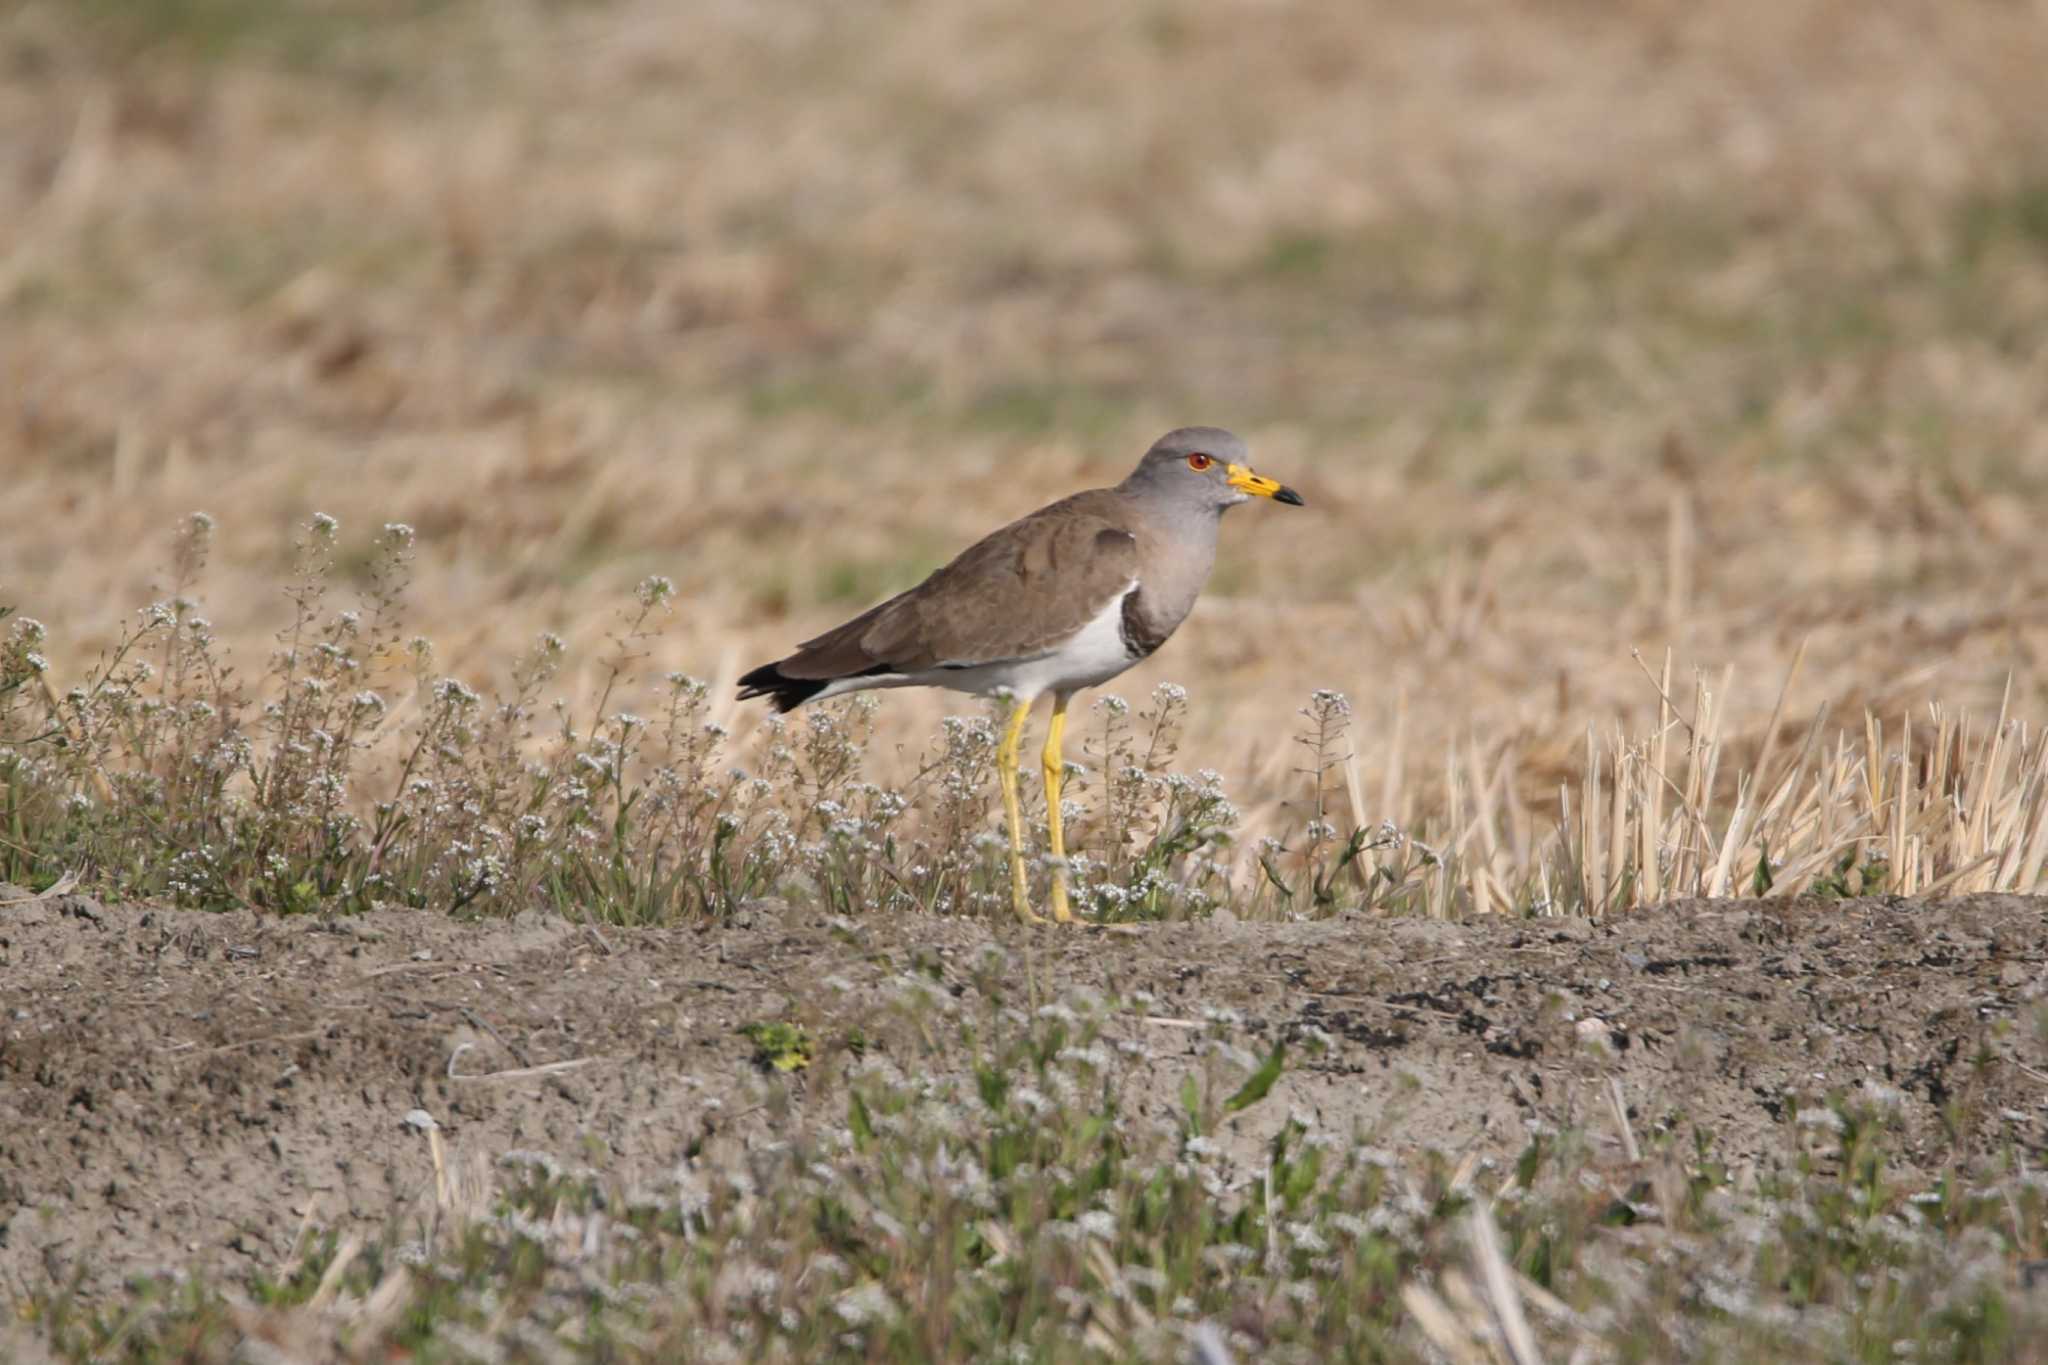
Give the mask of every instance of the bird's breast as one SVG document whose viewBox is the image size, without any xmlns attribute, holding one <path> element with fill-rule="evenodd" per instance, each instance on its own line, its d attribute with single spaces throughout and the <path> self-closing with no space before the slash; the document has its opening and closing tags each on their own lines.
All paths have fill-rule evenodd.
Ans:
<svg viewBox="0 0 2048 1365">
<path fill-rule="evenodd" d="M 1170 617 L 1163 616 L 1155 610 L 1156 603 L 1148 602 L 1142 585 L 1131 588 L 1122 598 L 1120 616 L 1120 636 L 1127 653 L 1133 660 L 1146 658 L 1158 649 L 1172 633 L 1186 613 Z"/>
</svg>

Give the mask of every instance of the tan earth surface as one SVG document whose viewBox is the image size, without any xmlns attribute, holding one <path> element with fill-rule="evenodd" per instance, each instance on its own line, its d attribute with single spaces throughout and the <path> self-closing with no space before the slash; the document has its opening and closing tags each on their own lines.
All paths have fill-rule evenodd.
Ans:
<svg viewBox="0 0 2048 1365">
<path fill-rule="evenodd" d="M 1833 1094 L 1898 1110 L 1902 1161 L 1929 1177 L 1960 1156 L 2005 1149 L 2038 1166 L 2048 1151 L 2048 899 L 1987 896 L 1951 901 L 1684 902 L 1610 921 L 1451 922 L 1350 917 L 1320 923 L 1156 925 L 1116 935 L 901 917 L 831 921 L 769 901 L 718 929 L 598 930 L 540 917 L 481 924 L 393 911 L 347 920 L 203 914 L 1 890 L 0 1015 L 0 1299 L 71 1285 L 94 1297 L 141 1273 L 197 1270 L 231 1284 L 284 1268 L 312 1228 L 406 1235 L 432 1217 L 437 1173 L 417 1110 L 439 1122 L 447 1169 L 482 1170 L 512 1152 L 538 1153 L 644 1191 L 808 1126 L 844 1123 L 848 1071 L 879 1066 L 914 1075 L 972 1066 L 960 1037 L 998 981 L 1011 1006 L 1117 1000 L 1105 1036 L 1143 1048 L 1132 1112 L 1172 1105 L 1183 1078 L 1213 1064 L 1219 1030 L 1252 1055 L 1287 1038 L 1290 1066 L 1266 1101 L 1229 1120 L 1228 1141 L 1248 1153 L 1293 1111 L 1409 1158 L 1512 1158 L 1537 1130 L 1577 1129 L 1618 1160 L 1622 1138 L 1607 1097 L 1617 1080 L 1641 1142 L 1707 1129 L 1740 1179 L 1797 1153 L 1797 1107 Z M 761 1068 L 741 1026 L 783 1018 L 803 1025 L 817 1042 L 809 1067 L 786 1076 Z"/>
</svg>

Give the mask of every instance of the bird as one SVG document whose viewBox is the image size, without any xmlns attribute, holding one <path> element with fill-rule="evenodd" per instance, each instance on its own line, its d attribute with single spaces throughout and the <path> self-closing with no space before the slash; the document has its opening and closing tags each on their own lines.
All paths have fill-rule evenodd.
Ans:
<svg viewBox="0 0 2048 1365">
<path fill-rule="evenodd" d="M 1239 436 L 1218 427 L 1194 426 L 1172 430 L 1155 441 L 1121 483 L 1064 497 L 992 532 L 916 585 L 739 677 L 739 699 L 767 698 L 779 712 L 860 690 L 920 686 L 1010 698 L 1011 711 L 995 756 L 1008 827 L 1013 909 L 1027 923 L 1044 923 L 1029 902 L 1018 785 L 1019 753 L 1030 711 L 1038 698 L 1050 693 L 1052 708 L 1042 758 L 1053 874 L 1049 905 L 1055 922 L 1071 922 L 1060 795 L 1064 766 L 1062 751 L 1067 706 L 1075 692 L 1102 684 L 1155 653 L 1188 616 L 1213 567 L 1222 513 L 1255 498 L 1305 506 L 1296 490 L 1252 471 L 1248 447 Z"/>
</svg>

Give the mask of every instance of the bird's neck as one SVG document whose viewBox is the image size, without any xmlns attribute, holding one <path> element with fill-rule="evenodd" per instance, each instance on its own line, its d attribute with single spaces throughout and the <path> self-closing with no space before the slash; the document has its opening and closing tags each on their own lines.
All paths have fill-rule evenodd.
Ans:
<svg viewBox="0 0 2048 1365">
<path fill-rule="evenodd" d="M 1214 567 L 1220 518 L 1205 512 L 1169 526 L 1155 525 L 1150 520 L 1136 529 L 1145 570 L 1141 582 L 1140 606 L 1150 624 L 1162 637 L 1186 619 Z"/>
</svg>

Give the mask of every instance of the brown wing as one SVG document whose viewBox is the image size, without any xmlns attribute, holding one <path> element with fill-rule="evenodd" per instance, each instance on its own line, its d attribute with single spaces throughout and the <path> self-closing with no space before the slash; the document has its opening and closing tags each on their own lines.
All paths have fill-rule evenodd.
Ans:
<svg viewBox="0 0 2048 1365">
<path fill-rule="evenodd" d="M 915 587 L 805 644 L 773 668 L 786 679 L 822 680 L 879 672 L 914 673 L 944 666 L 973 666 L 1035 657 L 1055 649 L 1122 595 L 1137 577 L 1137 542 L 1123 524 L 1121 499 L 1104 489 L 1072 496 L 995 531 Z"/>
</svg>

